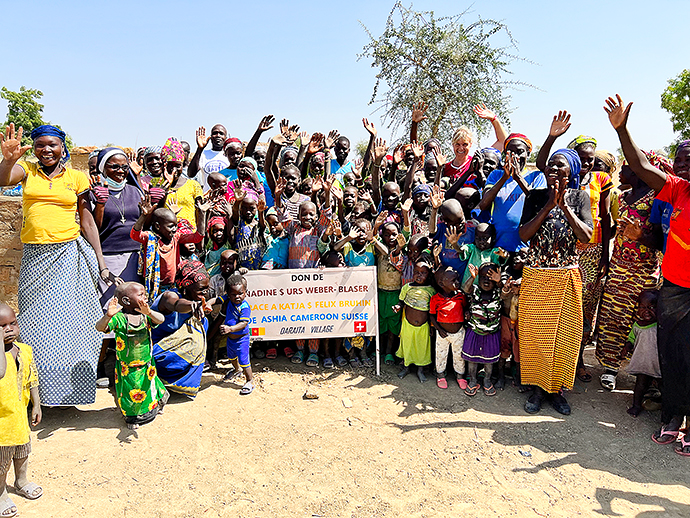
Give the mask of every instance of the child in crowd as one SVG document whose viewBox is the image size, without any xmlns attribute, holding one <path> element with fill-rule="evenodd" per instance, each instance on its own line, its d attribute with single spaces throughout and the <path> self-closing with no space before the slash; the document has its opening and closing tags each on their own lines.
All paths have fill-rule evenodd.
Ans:
<svg viewBox="0 0 690 518">
<path fill-rule="evenodd" d="M 204 260 L 205 267 L 211 277 L 220 273 L 220 258 L 222 253 L 228 249 L 228 241 L 226 218 L 219 216 L 214 216 L 209 219 L 207 227 L 208 242 L 206 248 L 206 254 Z"/>
<path fill-rule="evenodd" d="M 143 285 L 135 282 L 127 282 L 118 286 L 115 293 L 109 304 L 105 314 L 96 324 L 96 330 L 103 332 L 115 332 L 116 354 L 115 382 L 117 402 L 128 428 L 135 429 L 154 420 L 158 413 L 162 413 L 163 407 L 167 401 L 169 394 L 157 374 L 152 349 L 151 328 L 163 323 L 165 318 L 161 313 L 151 310 L 147 301 L 146 291 Z"/>
<path fill-rule="evenodd" d="M 465 372 L 465 362 L 462 357 L 462 351 L 465 335 L 464 323 L 465 319 L 464 314 L 467 304 L 464 294 L 457 290 L 460 286 L 458 273 L 451 268 L 446 267 L 437 271 L 436 279 L 440 292 L 432 296 L 430 303 L 430 320 L 437 333 L 436 342 L 436 366 L 437 386 L 442 389 L 447 389 L 446 370 L 449 351 L 452 351 L 453 365 L 459 387 L 463 390 L 467 389 L 467 382 L 464 378 Z"/>
<path fill-rule="evenodd" d="M 222 336 L 227 336 L 227 352 L 228 358 L 232 363 L 234 370 L 228 372 L 224 378 L 224 382 L 233 382 L 240 374 L 240 370 L 244 373 L 245 382 L 240 391 L 240 395 L 250 395 L 254 389 L 252 372 L 249 353 L 250 345 L 250 330 L 248 326 L 251 319 L 251 309 L 246 300 L 246 279 L 240 275 L 234 274 L 228 278 L 226 285 L 227 294 L 220 297 L 221 304 L 227 303 L 226 315 L 224 324 L 220 326 L 220 332 Z"/>
<path fill-rule="evenodd" d="M 449 235 L 458 235 L 457 244 L 474 243 L 475 236 L 476 222 L 466 220 L 463 207 L 457 199 L 449 199 L 442 202 L 439 209 L 435 208 L 433 204 L 438 204 L 436 196 L 432 194 L 432 210 L 429 221 L 429 234 L 440 247 L 440 262 L 445 267 L 449 266 L 456 270 L 458 274 L 464 277 L 467 261 L 460 259 L 459 254 L 454 244 L 448 241 Z M 437 225 L 436 218 L 437 210 L 440 211 L 441 218 Z"/>
<path fill-rule="evenodd" d="M 381 254 L 377 248 L 377 271 L 378 293 L 379 327 L 379 334 L 385 344 L 385 356 L 384 361 L 386 365 L 393 365 L 395 361 L 393 350 L 396 338 L 400 335 L 401 321 L 401 314 L 392 310 L 398 304 L 400 292 L 402 285 L 402 279 L 400 271 L 391 263 L 390 254 Z M 381 240 L 388 250 L 396 249 L 398 236 L 400 235 L 400 228 L 398 224 L 392 221 L 382 224 L 381 229 Z"/>
<path fill-rule="evenodd" d="M 469 396 L 475 396 L 479 387 L 477 372 L 479 364 L 484 364 L 484 374 L 483 388 L 486 396 L 493 396 L 497 393 L 491 379 L 493 365 L 498 359 L 500 355 L 500 319 L 502 305 L 500 295 L 502 284 L 499 266 L 493 263 L 484 263 L 478 268 L 473 265 L 467 265 L 470 275 L 463 284 L 463 288 L 469 299 L 469 327 L 466 332 L 462 352 L 463 359 L 469 362 L 468 368 L 470 380 L 465 392 Z M 474 282 L 478 276 L 478 283 Z"/>
<path fill-rule="evenodd" d="M 430 275 L 431 267 L 428 262 L 419 261 L 414 265 L 413 280 L 402 287 L 399 297 L 400 303 L 393 308 L 395 312 L 402 312 L 402 321 L 400 335 L 400 346 L 396 355 L 403 359 L 403 368 L 398 375 L 400 379 L 404 378 L 409 372 L 410 365 L 417 365 L 417 376 L 422 383 L 427 381 L 423 368 L 431 363 L 431 351 L 429 317 L 430 301 L 432 296 L 436 293 L 431 284 Z"/>
<path fill-rule="evenodd" d="M 141 214 L 130 231 L 130 238 L 143 244 L 139 265 L 139 274 L 144 278 L 150 304 L 162 292 L 173 286 L 180 258 L 180 245 L 186 243 L 198 243 L 202 241 L 205 233 L 205 220 L 206 212 L 211 204 L 198 199 L 196 206 L 196 232 L 183 234 L 177 232 L 178 224 L 175 214 L 167 208 L 155 208 L 148 195 L 140 204 Z M 151 231 L 142 231 L 145 221 L 151 215 Z"/>
<path fill-rule="evenodd" d="M 656 315 L 658 293 L 655 289 L 641 292 L 638 301 L 638 306 L 635 321 L 630 332 L 623 354 L 624 359 L 633 351 L 631 360 L 626 370 L 630 374 L 636 375 L 636 381 L 634 389 L 632 406 L 628 408 L 627 413 L 633 417 L 638 417 L 642 409 L 642 404 L 644 396 L 654 379 L 660 379 L 661 375 L 657 345 L 657 313 Z"/>
<path fill-rule="evenodd" d="M 262 269 L 282 269 L 287 268 L 289 251 L 289 239 L 281 222 L 275 208 L 271 207 L 266 211 L 264 216 L 268 231 L 265 235 L 267 245 L 262 260 Z"/>
<path fill-rule="evenodd" d="M 32 426 L 37 426 L 42 420 L 41 404 L 39 394 L 37 369 L 33 359 L 32 349 L 29 345 L 18 342 L 19 330 L 15 313 L 8 305 L 0 302 L 0 336 L 4 345 L 2 357 L 0 361 L 0 516 L 14 516 L 18 509 L 8 495 L 6 480 L 10 467 L 13 463 L 15 476 L 15 492 L 32 501 L 43 495 L 43 489 L 35 483 L 28 480 L 28 457 L 31 451 L 29 420 L 27 416 L 27 408 L 30 400 L 32 406 L 30 422 Z"/>
<path fill-rule="evenodd" d="M 448 242 L 458 251 L 460 260 L 467 261 L 467 265 L 472 265 L 478 267 L 487 262 L 501 265 L 505 263 L 508 258 L 508 253 L 504 250 L 500 248 L 494 248 L 496 233 L 495 229 L 492 225 L 485 223 L 481 223 L 476 227 L 474 243 L 458 245 L 458 236 L 455 232 L 451 232 L 448 236 Z M 466 267 L 462 282 L 464 284 L 470 275 L 469 271 Z"/>
<path fill-rule="evenodd" d="M 232 218 L 234 226 L 231 232 L 231 241 L 240 255 L 240 266 L 254 271 L 261 268 L 263 256 L 266 249 L 264 231 L 266 226 L 264 216 L 265 202 L 257 197 L 256 193 L 251 190 L 236 190 Z"/>
<path fill-rule="evenodd" d="M 390 263 L 400 272 L 402 285 L 412 282 L 415 265 L 420 259 L 427 262 L 431 263 L 431 256 L 427 250 L 429 241 L 427 237 L 421 234 L 412 236 L 407 243 L 404 232 L 397 235 L 397 246 L 390 254 Z M 407 253 L 402 255 L 402 249 L 407 245 Z"/>
<path fill-rule="evenodd" d="M 299 209 L 303 202 L 310 201 L 310 196 L 299 193 L 297 189 L 300 183 L 300 171 L 295 165 L 286 165 L 281 168 L 280 178 L 276 186 L 275 196 L 281 198 L 281 205 L 279 205 L 284 208 L 283 212 L 287 214 L 293 220 L 297 220 L 299 216 Z M 278 185 L 282 186 L 279 194 L 278 192 Z M 280 207 L 276 202 L 276 208 Z"/>
<path fill-rule="evenodd" d="M 515 369 L 515 377 L 514 384 L 520 387 L 520 392 L 525 390 L 519 382 L 519 363 L 520 359 L 519 352 L 518 323 L 519 297 L 523 268 L 530 248 L 524 247 L 514 253 L 502 277 L 504 283 L 501 292 L 501 298 L 503 302 L 503 308 L 501 318 L 501 351 L 497 366 L 497 371 L 494 383 L 497 389 L 503 390 L 505 386 L 505 366 L 508 358 L 513 357 L 512 363 Z"/>
</svg>

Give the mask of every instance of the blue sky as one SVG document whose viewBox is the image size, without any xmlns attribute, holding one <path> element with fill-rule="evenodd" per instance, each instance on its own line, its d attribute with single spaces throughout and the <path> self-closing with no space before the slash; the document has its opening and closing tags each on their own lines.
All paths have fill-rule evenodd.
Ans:
<svg viewBox="0 0 690 518">
<path fill-rule="evenodd" d="M 393 2 L 352 1 L 340 2 L 221 2 L 198 0 L 194 2 L 165 1 L 139 2 L 4 2 L 0 8 L 4 20 L 17 20 L 6 33 L 1 84 L 15 91 L 22 85 L 44 91 L 45 118 L 61 125 L 78 145 L 116 144 L 126 146 L 161 144 L 171 135 L 193 142 L 196 128 L 222 122 L 233 136 L 248 140 L 262 116 L 271 113 L 278 119 L 285 117 L 310 132 L 337 129 L 355 142 L 366 137 L 360 118 L 369 117 L 390 142 L 390 132 L 381 126 L 379 115 L 369 103 L 376 73 L 367 60 L 356 60 L 368 40 L 360 21 L 376 35 L 381 33 Z M 615 151 L 619 144 L 602 108 L 605 97 L 617 92 L 634 103 L 630 128 L 640 147 L 657 150 L 674 139 L 668 114 L 660 108 L 660 95 L 669 80 L 687 67 L 687 2 L 675 1 L 581 2 L 489 1 L 470 3 L 434 0 L 413 2 L 416 10 L 434 10 L 438 16 L 455 14 L 469 7 L 468 22 L 480 16 L 504 21 L 517 41 L 519 54 L 537 64 L 515 63 L 511 68 L 514 79 L 537 85 L 538 90 L 513 91 L 509 129 L 527 134 L 536 145 L 544 140 L 552 117 L 560 109 L 571 111 L 573 125 L 561 145 L 583 132 L 597 137 L 601 147 Z M 489 145 L 493 139 L 484 138 L 482 144 Z"/>
</svg>

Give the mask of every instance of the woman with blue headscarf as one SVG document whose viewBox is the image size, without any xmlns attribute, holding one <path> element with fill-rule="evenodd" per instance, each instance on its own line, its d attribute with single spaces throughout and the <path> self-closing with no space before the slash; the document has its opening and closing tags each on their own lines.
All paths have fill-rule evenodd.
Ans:
<svg viewBox="0 0 690 518">
<path fill-rule="evenodd" d="M 112 279 L 102 255 L 98 231 L 89 209 L 89 180 L 84 173 L 65 167 L 69 154 L 65 142 L 65 132 L 53 126 L 43 125 L 32 130 L 33 150 L 38 163 L 19 160 L 32 146 L 21 146 L 22 128 L 16 134 L 12 123 L 4 135 L 0 134 L 3 159 L 0 163 L 0 185 L 23 184 L 23 221 L 20 238 L 24 244 L 18 290 L 19 317 L 21 340 L 32 346 L 38 371 L 41 403 L 48 406 L 90 404 L 96 400 L 96 366 L 102 339 L 93 324 L 104 314 L 98 302 L 97 279 Z"/>
<path fill-rule="evenodd" d="M 562 394 L 563 389 L 571 389 L 574 383 L 583 329 L 582 282 L 578 266 L 577 242 L 588 243 L 592 234 L 592 218 L 589 199 L 585 192 L 579 190 L 580 158 L 574 150 L 560 149 L 551 156 L 545 169 L 546 189 L 531 189 L 525 200 L 519 230 L 520 240 L 530 243 L 528 257 L 524 267 L 520 292 L 518 326 L 521 383 L 534 386 L 534 391 L 524 406 L 528 413 L 537 413 L 548 393 L 555 410 L 567 416 L 571 409 Z"/>
</svg>

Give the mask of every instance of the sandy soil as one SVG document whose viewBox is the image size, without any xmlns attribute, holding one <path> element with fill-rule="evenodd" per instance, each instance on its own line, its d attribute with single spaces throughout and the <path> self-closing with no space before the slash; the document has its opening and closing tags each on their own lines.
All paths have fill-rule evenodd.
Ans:
<svg viewBox="0 0 690 518">
<path fill-rule="evenodd" d="M 254 361 L 259 386 L 251 396 L 239 396 L 239 386 L 220 384 L 220 374 L 205 375 L 202 390 L 194 402 L 175 396 L 160 418 L 134 432 L 126 429 L 109 391 L 99 391 L 97 404 L 87 408 L 47 409 L 34 435 L 30 470 L 46 494 L 33 503 L 13 494 L 22 516 L 89 517 L 265 517 L 479 516 L 560 517 L 587 516 L 690 517 L 690 460 L 675 454 L 672 446 L 656 446 L 649 438 L 659 419 L 658 413 L 643 413 L 636 421 L 625 413 L 633 378 L 623 379 L 616 394 L 604 393 L 596 381 L 577 385 L 569 397 L 574 413 L 566 419 L 547 405 L 538 416 L 529 416 L 521 409 L 525 398 L 510 387 L 493 399 L 479 394 L 473 400 L 462 394 L 455 383 L 442 392 L 432 380 L 422 386 L 413 375 L 401 381 L 395 376 L 398 368 L 384 367 L 380 379 L 365 370 L 311 371 L 282 359 Z M 307 387 L 319 396 L 316 400 L 302 399 Z"/>
</svg>

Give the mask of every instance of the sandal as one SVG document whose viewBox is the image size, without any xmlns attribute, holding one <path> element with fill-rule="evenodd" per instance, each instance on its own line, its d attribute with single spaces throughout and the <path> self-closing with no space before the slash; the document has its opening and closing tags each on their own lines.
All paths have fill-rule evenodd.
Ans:
<svg viewBox="0 0 690 518">
<path fill-rule="evenodd" d="M 323 367 L 329 369 L 333 369 L 334 367 L 334 363 L 332 359 L 333 358 L 328 357 L 323 360 Z"/>
<path fill-rule="evenodd" d="M 663 445 L 670 444 L 676 441 L 681 432 L 678 430 L 667 430 L 662 426 L 658 433 L 659 434 L 652 434 L 651 438 L 656 444 Z M 665 435 L 673 437 L 671 440 L 661 441 L 661 437 L 665 436 Z"/>
<path fill-rule="evenodd" d="M 30 500 L 35 500 L 41 497 L 43 493 L 42 487 L 33 482 L 29 482 L 24 486 L 20 488 L 15 483 L 15 488 L 18 494 Z"/>
<path fill-rule="evenodd" d="M 284 353 L 287 358 L 291 358 L 294 356 L 295 352 L 294 350 L 289 347 L 285 347 L 284 349 Z"/>
<path fill-rule="evenodd" d="M 348 363 L 348 361 L 342 356 L 337 356 L 335 360 L 336 365 L 339 367 L 343 367 L 347 365 Z"/>
<path fill-rule="evenodd" d="M 592 381 L 592 374 L 588 373 L 585 367 L 580 367 L 576 369 L 578 370 L 576 375 L 577 379 L 585 383 L 588 383 Z"/>
<path fill-rule="evenodd" d="M 252 393 L 254 389 L 254 386 L 252 381 L 247 381 L 240 390 L 240 395 L 248 395 Z"/>
<path fill-rule="evenodd" d="M 355 368 L 361 368 L 362 366 L 362 364 L 359 358 L 355 357 L 353 358 L 351 358 L 349 362 L 352 367 Z"/>
<path fill-rule="evenodd" d="M 276 359 L 278 355 L 277 350 L 276 348 L 271 348 L 266 351 L 266 359 Z"/>
<path fill-rule="evenodd" d="M 366 357 L 361 360 L 364 367 L 369 368 L 373 368 L 375 364 L 370 358 Z"/>
<path fill-rule="evenodd" d="M 0 503 L 0 517 L 5 518 L 9 518 L 13 517 L 18 513 L 18 509 L 11 499 L 9 497 Z"/>
<path fill-rule="evenodd" d="M 476 395 L 480 386 L 478 383 L 472 386 L 468 385 L 466 389 L 464 391 L 467 396 L 473 397 Z"/>
<path fill-rule="evenodd" d="M 445 377 L 441 377 L 436 379 L 438 388 L 443 389 L 447 389 L 448 387 L 447 381 Z"/>
<path fill-rule="evenodd" d="M 468 385 L 468 384 L 467 380 L 463 377 L 458 377 L 457 380 L 459 387 L 463 391 L 467 389 Z"/>
<path fill-rule="evenodd" d="M 304 352 L 299 350 L 291 356 L 291 362 L 295 364 L 299 364 L 303 363 L 304 359 Z"/>
<path fill-rule="evenodd" d="M 489 387 L 483 386 L 484 394 L 486 396 L 495 396 L 497 392 L 493 384 L 492 383 Z"/>
<path fill-rule="evenodd" d="M 266 353 L 261 349 L 258 349 L 253 352 L 255 360 L 256 359 L 262 359 L 266 357 Z"/>
<path fill-rule="evenodd" d="M 309 367 L 318 367 L 319 365 L 319 358 L 317 354 L 315 353 L 311 353 L 308 357 L 306 362 L 306 366 Z"/>
<path fill-rule="evenodd" d="M 616 375 L 608 373 L 603 373 L 600 378 L 600 382 L 603 388 L 611 391 L 615 390 L 616 386 Z"/>
<path fill-rule="evenodd" d="M 682 456 L 690 457 L 690 440 L 685 440 L 688 436 L 687 434 L 681 439 L 680 443 L 681 442 L 680 446 L 675 448 L 674 451 L 678 454 Z M 689 450 L 687 451 L 683 451 L 687 449 Z"/>
<path fill-rule="evenodd" d="M 394 365 L 395 363 L 395 358 L 393 354 L 387 354 L 385 357 L 384 363 L 387 365 Z"/>
<path fill-rule="evenodd" d="M 240 371 L 235 370 L 231 370 L 227 372 L 223 378 L 223 382 L 226 383 L 233 383 L 237 377 L 238 378 L 241 374 Z"/>
</svg>

